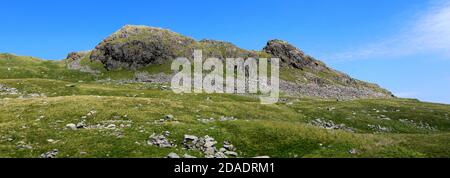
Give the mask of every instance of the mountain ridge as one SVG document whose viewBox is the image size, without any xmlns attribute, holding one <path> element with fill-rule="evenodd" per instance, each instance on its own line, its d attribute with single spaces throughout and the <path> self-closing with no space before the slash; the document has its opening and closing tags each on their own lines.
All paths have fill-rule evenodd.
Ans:
<svg viewBox="0 0 450 178">
<path fill-rule="evenodd" d="M 167 29 L 138 25 L 126 25 L 101 41 L 92 51 L 80 53 L 70 53 L 67 57 L 69 68 L 86 72 L 94 73 L 98 73 L 87 66 L 79 65 L 81 59 L 90 62 L 97 63 L 96 68 L 99 69 L 99 62 L 103 65 L 104 69 L 111 71 L 118 70 L 137 70 L 154 65 L 163 65 L 178 57 L 186 57 L 191 58 L 194 50 L 203 50 L 203 58 L 215 57 L 220 59 L 233 58 L 270 58 L 275 57 L 281 59 L 281 89 L 285 94 L 326 98 L 348 99 L 365 98 L 390 98 L 395 97 L 391 92 L 375 84 L 370 83 L 355 79 L 344 73 L 328 67 L 325 63 L 306 54 L 301 50 L 285 41 L 277 39 L 268 41 L 265 47 L 259 51 L 247 50 L 239 47 L 230 42 L 213 40 L 209 39 L 197 40 L 180 34 Z"/>
</svg>

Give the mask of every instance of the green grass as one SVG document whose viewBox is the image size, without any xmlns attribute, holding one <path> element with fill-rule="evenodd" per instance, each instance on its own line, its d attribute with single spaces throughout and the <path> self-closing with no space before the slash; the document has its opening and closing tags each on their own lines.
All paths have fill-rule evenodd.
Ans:
<svg viewBox="0 0 450 178">
<path fill-rule="evenodd" d="M 102 72 L 106 72 L 106 70 L 103 65 L 100 61 L 94 61 L 90 60 L 90 52 L 89 54 L 84 56 L 80 61 L 80 65 L 87 66 L 91 69 L 97 71 Z"/>
<path fill-rule="evenodd" d="M 118 78 L 125 78 L 135 73 L 128 71 L 110 71 L 97 75 L 87 74 L 67 70 L 61 62 L 43 61 L 29 57 L 20 57 L 4 54 L 0 56 L 0 84 L 16 88 L 24 94 L 41 93 L 48 97 L 28 98 L 9 95 L 0 95 L 0 157 L 38 157 L 43 153 L 55 149 L 60 150 L 59 157 L 164 157 L 171 152 L 201 156 L 200 152 L 183 150 L 181 145 L 185 134 L 201 136 L 210 135 L 221 143 L 229 139 L 237 148 L 240 157 L 250 157 L 266 155 L 273 157 L 291 158 L 300 157 L 450 157 L 450 105 L 427 103 L 406 99 L 370 99 L 346 101 L 323 100 L 311 98 L 286 98 L 291 102 L 272 105 L 261 105 L 258 99 L 253 97 L 222 94 L 191 94 L 177 95 L 165 90 L 160 90 L 157 84 L 137 84 L 99 83 L 94 80 L 111 77 Z M 83 121 L 82 117 L 92 110 L 98 111 L 95 115 L 86 119 L 87 125 L 105 124 L 115 122 L 119 127 L 120 123 L 132 125 L 116 130 L 94 129 L 69 130 L 64 127 L 69 123 L 77 123 Z M 172 134 L 169 138 L 176 141 L 177 147 L 167 149 L 149 146 L 145 143 L 152 133 L 159 133 L 169 130 Z M 332 121 L 337 124 L 343 124 L 354 129 L 355 133 L 338 130 L 327 130 L 308 124 L 316 118 Z M 221 116 L 232 116 L 239 119 L 235 121 L 203 123 L 198 121 L 199 118 L 217 118 Z M 168 72 L 167 64 L 143 69 L 151 73 Z M 154 123 L 168 114 L 173 114 L 179 122 Z M 378 125 L 390 128 L 390 132 L 380 133 L 367 126 Z M 426 123 L 435 130 L 418 127 L 414 124 L 401 122 L 406 119 L 415 123 Z M 32 149 L 17 148 L 22 144 L 30 145 Z M 349 154 L 350 149 L 357 149 L 359 154 Z M 391 120 L 379 119 L 382 114 Z M 57 143 L 49 143 L 47 139 L 57 140 Z M 123 137 L 116 137 L 119 132 Z"/>
</svg>

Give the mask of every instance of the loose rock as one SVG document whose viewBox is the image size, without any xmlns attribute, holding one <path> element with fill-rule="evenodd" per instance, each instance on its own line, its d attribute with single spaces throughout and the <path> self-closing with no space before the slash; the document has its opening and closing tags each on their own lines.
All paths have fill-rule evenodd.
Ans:
<svg viewBox="0 0 450 178">
<path fill-rule="evenodd" d="M 356 149 L 352 149 L 348 151 L 350 152 L 348 153 L 353 154 L 358 154 L 358 151 Z"/>
<path fill-rule="evenodd" d="M 239 155 L 235 152 L 235 149 L 233 145 L 227 141 L 224 142 L 224 147 L 218 150 L 216 147 L 217 142 L 214 138 L 209 136 L 199 137 L 191 135 L 185 135 L 184 138 L 183 144 L 187 149 L 194 150 L 198 150 L 203 152 L 205 156 L 205 158 L 228 158 L 228 156 L 238 157 L 236 156 Z"/>
<path fill-rule="evenodd" d="M 68 124 L 67 123 L 66 128 L 68 128 L 73 130 L 77 130 L 77 125 L 76 125 L 72 123 Z"/>
<path fill-rule="evenodd" d="M 189 154 L 184 154 L 184 156 L 182 157 L 187 158 L 197 158 L 195 156 L 187 155 Z"/>
<path fill-rule="evenodd" d="M 167 131 L 160 135 L 156 135 L 154 132 L 150 137 L 148 141 L 147 140 L 148 145 L 159 146 L 157 147 L 166 148 L 175 147 L 175 145 L 170 142 L 167 138 L 170 134 L 171 133 Z"/>
<path fill-rule="evenodd" d="M 56 157 L 59 152 L 57 149 L 54 149 L 54 150 L 41 154 L 41 158 L 56 158 Z"/>
<path fill-rule="evenodd" d="M 179 158 L 181 157 L 177 154 L 175 153 L 171 153 L 166 157 L 169 158 Z"/>
<path fill-rule="evenodd" d="M 344 124 L 336 124 L 332 121 L 326 121 L 319 118 L 320 119 L 316 119 L 310 122 L 311 125 L 317 126 L 325 129 L 334 130 L 342 130 L 350 132 L 354 132 L 354 130 L 352 128 L 348 127 Z"/>
<path fill-rule="evenodd" d="M 255 158 L 267 159 L 271 158 L 268 156 L 255 156 L 257 157 L 252 157 Z"/>
</svg>

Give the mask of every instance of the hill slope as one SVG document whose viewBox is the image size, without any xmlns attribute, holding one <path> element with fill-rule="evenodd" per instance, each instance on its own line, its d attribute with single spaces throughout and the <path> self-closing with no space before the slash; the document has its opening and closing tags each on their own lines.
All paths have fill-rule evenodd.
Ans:
<svg viewBox="0 0 450 178">
<path fill-rule="evenodd" d="M 420 102 L 415 100 L 390 98 L 363 99 L 340 101 L 316 98 L 306 98 L 284 95 L 281 103 L 274 105 L 261 105 L 259 101 L 252 97 L 221 94 L 210 95 L 202 94 L 173 95 L 163 84 L 128 81 L 135 78 L 135 72 L 148 72 L 149 74 L 168 73 L 164 64 L 149 66 L 134 71 L 126 70 L 103 70 L 99 73 L 89 73 L 66 69 L 65 61 L 47 61 L 29 57 L 22 57 L 9 54 L 0 54 L 0 157 L 44 157 L 54 154 L 59 157 L 164 157 L 173 152 L 182 156 L 186 154 L 198 157 L 204 157 L 208 155 L 201 150 L 185 149 L 184 139 L 186 135 L 201 137 L 208 135 L 218 142 L 215 146 L 217 151 L 227 143 L 233 144 L 238 157 L 268 156 L 275 157 L 450 157 L 450 106 L 446 105 Z M 166 131 L 170 131 L 168 136 L 161 135 L 176 146 L 167 148 L 148 144 L 153 142 L 156 136 Z M 85 65 L 94 67 L 99 64 L 83 60 Z"/>
</svg>

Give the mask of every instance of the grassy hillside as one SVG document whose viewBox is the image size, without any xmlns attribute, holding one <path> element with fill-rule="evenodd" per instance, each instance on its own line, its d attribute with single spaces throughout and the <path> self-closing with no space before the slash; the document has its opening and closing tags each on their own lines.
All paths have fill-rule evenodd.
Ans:
<svg viewBox="0 0 450 178">
<path fill-rule="evenodd" d="M 323 100 L 312 98 L 283 98 L 283 102 L 273 105 L 261 105 L 257 99 L 248 96 L 192 94 L 176 95 L 156 84 L 135 83 L 129 84 L 110 82 L 100 82 L 95 80 L 110 78 L 124 78 L 135 75 L 129 71 L 111 71 L 96 75 L 67 70 L 63 62 L 41 60 L 30 57 L 19 57 L 8 54 L 0 54 L 0 84 L 10 88 L 16 88 L 20 93 L 0 95 L 0 157 L 38 157 L 42 154 L 55 149 L 59 150 L 58 157 L 164 157 L 173 152 L 180 155 L 187 154 L 203 158 L 202 152 L 183 149 L 183 138 L 185 134 L 201 136 L 209 135 L 217 139 L 219 148 L 225 140 L 229 141 L 236 147 L 239 157 L 269 156 L 276 157 L 450 157 L 450 105 L 426 103 L 408 99 L 371 99 L 347 101 Z M 178 146 L 172 148 L 161 148 L 147 144 L 150 135 L 168 130 L 172 133 L 168 138 Z M 71 123 L 77 124 L 84 120 L 88 128 L 73 130 L 65 126 Z M 166 115 L 173 115 L 175 120 L 163 122 L 159 121 Z M 164 71 L 163 66 L 144 69 L 150 71 Z M 237 118 L 237 120 L 219 121 L 221 116 Z M 332 124 L 337 129 L 325 129 L 325 123 Z M 108 128 L 113 123 L 115 127 Z M 216 118 L 212 122 L 209 118 Z"/>
</svg>

